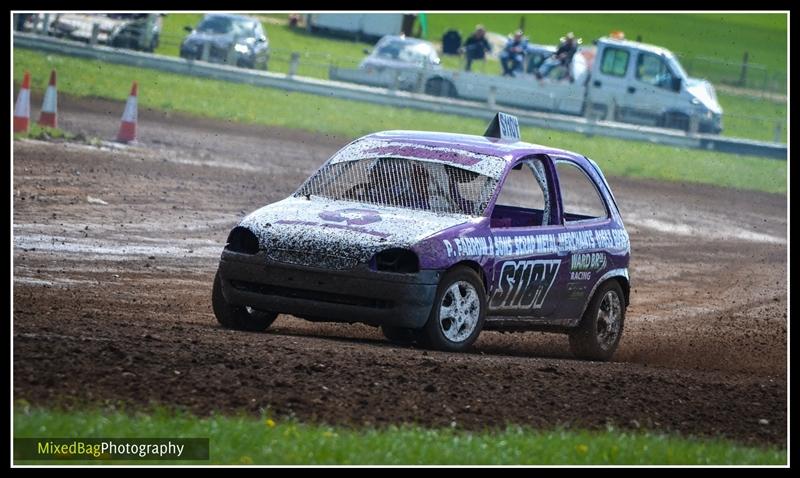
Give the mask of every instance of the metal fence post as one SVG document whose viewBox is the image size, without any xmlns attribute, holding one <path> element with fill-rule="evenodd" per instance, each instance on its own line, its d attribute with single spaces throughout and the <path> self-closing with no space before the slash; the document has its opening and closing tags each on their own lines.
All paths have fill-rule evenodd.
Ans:
<svg viewBox="0 0 800 478">
<path fill-rule="evenodd" d="M 776 123 L 774 133 L 774 142 L 778 143 L 782 142 L 782 121 L 776 121 Z"/>
<path fill-rule="evenodd" d="M 92 28 L 91 37 L 89 42 L 90 46 L 96 46 L 98 42 L 99 30 L 99 24 L 97 23 L 93 23 Z"/>
<path fill-rule="evenodd" d="M 399 70 L 395 70 L 393 74 L 393 78 L 389 88 L 390 92 L 395 93 L 399 86 L 399 77 L 400 73 Z"/>
<path fill-rule="evenodd" d="M 616 119 L 616 104 L 615 100 L 612 99 L 611 103 L 608 106 L 606 115 L 605 119 L 608 121 L 615 121 Z"/>
<path fill-rule="evenodd" d="M 743 56 L 741 68 L 740 77 L 738 82 L 739 86 L 745 86 L 746 82 L 747 73 L 748 65 L 748 59 L 749 55 L 747 51 L 745 51 Z"/>
<path fill-rule="evenodd" d="M 292 52 L 291 55 L 289 69 L 286 77 L 293 77 L 297 72 L 300 54 L 296 52 Z"/>
<path fill-rule="evenodd" d="M 687 133 L 689 135 L 695 135 L 698 133 L 699 127 L 699 119 L 696 115 L 692 115 L 689 119 L 689 127 Z"/>
<path fill-rule="evenodd" d="M 490 86 L 489 93 L 487 101 L 488 105 L 491 110 L 495 110 L 496 108 L 496 87 L 494 86 Z"/>
<path fill-rule="evenodd" d="M 264 66 L 264 70 L 267 71 L 269 70 L 269 62 L 271 55 L 271 54 L 270 50 L 267 50 L 265 58 Z"/>
<path fill-rule="evenodd" d="M 226 64 L 233 66 L 236 66 L 236 58 L 235 43 L 231 43 L 228 50 L 226 58 Z"/>
<path fill-rule="evenodd" d="M 142 43 L 138 46 L 144 50 L 149 50 L 151 45 L 152 37 L 152 32 L 154 24 L 154 20 L 155 14 L 148 14 L 147 19 L 144 26 L 144 30 L 142 38 Z"/>
<path fill-rule="evenodd" d="M 49 34 L 50 14 L 44 14 L 43 19 L 42 28 L 41 26 L 41 31 L 43 35 L 47 35 Z"/>
<path fill-rule="evenodd" d="M 211 44 L 207 42 L 203 44 L 201 55 L 201 61 L 203 61 L 208 62 L 209 60 Z"/>
</svg>

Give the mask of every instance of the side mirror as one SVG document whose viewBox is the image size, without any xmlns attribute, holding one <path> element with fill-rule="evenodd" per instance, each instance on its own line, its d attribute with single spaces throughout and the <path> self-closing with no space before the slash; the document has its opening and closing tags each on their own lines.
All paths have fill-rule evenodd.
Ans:
<svg viewBox="0 0 800 478">
<path fill-rule="evenodd" d="M 194 29 L 190 26 L 186 26 L 182 29 L 184 29 L 184 31 L 191 33 L 193 30 Z"/>
<path fill-rule="evenodd" d="M 672 87 L 673 91 L 678 92 L 680 92 L 682 85 L 682 81 L 680 77 L 674 77 L 672 80 Z"/>
<path fill-rule="evenodd" d="M 261 36 L 257 38 L 257 42 L 262 43 L 267 41 L 267 39 L 264 35 Z"/>
</svg>

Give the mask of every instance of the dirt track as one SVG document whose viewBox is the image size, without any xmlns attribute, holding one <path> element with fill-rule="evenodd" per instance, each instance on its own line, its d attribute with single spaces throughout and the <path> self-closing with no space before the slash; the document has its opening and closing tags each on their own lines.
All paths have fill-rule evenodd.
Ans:
<svg viewBox="0 0 800 478">
<path fill-rule="evenodd" d="M 641 427 L 696 435 L 723 436 L 750 443 L 786 444 L 786 315 L 786 197 L 709 187 L 609 178 L 631 235 L 633 295 L 622 342 L 612 364 L 572 361 L 565 336 L 484 332 L 471 354 L 451 354 L 396 347 L 386 343 L 376 329 L 358 325 L 313 324 L 283 316 L 263 335 L 219 329 L 210 310 L 210 285 L 226 233 L 244 213 L 286 196 L 347 139 L 139 111 L 141 146 L 120 149 L 76 144 L 17 141 L 14 146 L 14 397 L 34 403 L 71 405 L 125 402 L 138 406 L 158 403 L 184 406 L 196 412 L 270 409 L 275 415 L 346 424 L 413 422 L 476 429 L 512 424 Z M 78 102 L 60 97 L 61 127 L 105 139 L 114 137 L 123 105 L 99 100 Z"/>
</svg>

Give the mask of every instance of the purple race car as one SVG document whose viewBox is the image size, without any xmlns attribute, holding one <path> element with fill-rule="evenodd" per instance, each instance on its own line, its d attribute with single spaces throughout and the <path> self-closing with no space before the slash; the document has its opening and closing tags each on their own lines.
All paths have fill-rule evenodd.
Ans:
<svg viewBox="0 0 800 478">
<path fill-rule="evenodd" d="M 379 132 L 357 139 L 336 153 L 290 197 L 249 214 L 229 233 L 213 286 L 213 310 L 219 322 L 227 328 L 258 331 L 268 328 L 280 312 L 314 321 L 361 322 L 381 327 L 387 338 L 448 351 L 463 351 L 475 341 L 481 330 L 541 330 L 569 334 L 572 352 L 581 359 L 608 360 L 615 351 L 622 333 L 626 307 L 630 300 L 629 262 L 630 244 L 615 199 L 597 164 L 583 155 L 520 141 L 516 118 L 499 113 L 484 136 L 404 131 Z"/>
</svg>

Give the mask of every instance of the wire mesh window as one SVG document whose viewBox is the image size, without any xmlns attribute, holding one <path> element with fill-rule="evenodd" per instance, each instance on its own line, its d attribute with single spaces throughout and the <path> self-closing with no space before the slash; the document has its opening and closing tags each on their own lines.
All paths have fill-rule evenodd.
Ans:
<svg viewBox="0 0 800 478">
<path fill-rule="evenodd" d="M 350 200 L 367 203 L 429 211 L 437 213 L 449 213 L 473 215 L 482 215 L 498 182 L 493 178 L 460 168 L 441 163 L 397 158 L 374 158 L 328 164 L 305 182 L 295 195 L 302 196 L 314 195 L 339 200 Z"/>
</svg>

